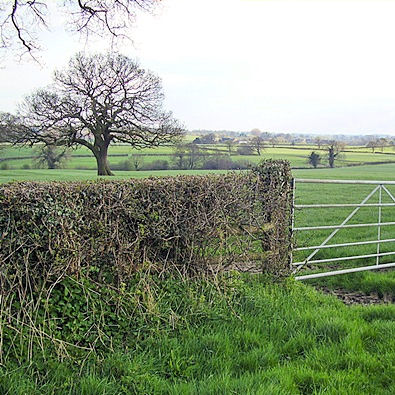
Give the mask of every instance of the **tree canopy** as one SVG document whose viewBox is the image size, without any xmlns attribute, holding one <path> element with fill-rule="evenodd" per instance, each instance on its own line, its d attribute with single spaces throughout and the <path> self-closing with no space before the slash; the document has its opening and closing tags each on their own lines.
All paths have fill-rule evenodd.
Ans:
<svg viewBox="0 0 395 395">
<path fill-rule="evenodd" d="M 46 89 L 39 90 L 26 98 L 21 108 L 21 113 L 25 127 L 23 133 L 19 134 L 17 141 L 32 143 L 42 142 L 48 145 L 62 145 L 69 146 L 82 145 L 91 150 L 97 161 L 98 175 L 112 175 L 107 158 L 109 144 L 117 142 L 130 144 L 133 148 L 149 148 L 176 141 L 183 133 L 183 127 L 170 113 L 163 110 L 163 93 L 160 79 L 151 72 L 141 68 L 137 62 L 125 56 L 118 54 L 97 55 L 89 56 L 80 53 L 71 59 L 67 69 L 55 72 L 53 85 Z"/>
<path fill-rule="evenodd" d="M 20 119 L 16 116 L 12 114 L 5 112 L 0 112 L 0 142 L 13 142 L 16 136 L 21 132 L 22 124 Z"/>
<path fill-rule="evenodd" d="M 39 32 L 43 29 L 48 28 L 51 17 L 51 8 L 61 8 L 67 16 L 67 23 L 70 30 L 82 33 L 87 37 L 92 34 L 101 35 L 109 35 L 113 38 L 122 37 L 128 37 L 128 29 L 134 21 L 137 10 L 150 11 L 162 0 L 68 0 L 60 1 L 38 0 L 0 0 L 0 48 L 15 48 L 19 53 L 27 52 L 32 55 L 40 49 Z"/>
</svg>

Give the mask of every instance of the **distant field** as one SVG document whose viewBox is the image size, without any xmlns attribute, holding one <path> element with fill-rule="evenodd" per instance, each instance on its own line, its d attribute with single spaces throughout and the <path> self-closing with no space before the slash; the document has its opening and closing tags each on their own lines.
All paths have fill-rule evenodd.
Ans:
<svg viewBox="0 0 395 395">
<path fill-rule="evenodd" d="M 330 169 L 313 169 L 293 170 L 295 177 L 303 178 L 348 179 L 395 180 L 395 164 L 385 164 L 383 165 L 369 165 Z M 91 180 L 100 178 L 96 174 L 96 170 L 86 170 L 64 169 L 53 170 L 45 169 L 23 170 L 14 170 L 0 170 L 0 183 L 27 180 L 31 181 L 60 180 L 64 181 L 81 180 Z M 142 178 L 152 176 L 169 176 L 185 174 L 187 175 L 208 174 L 223 173 L 223 170 L 167 170 L 165 171 L 116 171 L 114 176 L 109 179 L 113 179 Z"/>
<path fill-rule="evenodd" d="M 324 149 L 319 150 L 314 146 L 290 146 L 266 147 L 261 156 L 257 155 L 237 155 L 237 146 L 233 146 L 230 158 L 234 161 L 247 161 L 251 163 L 256 163 L 263 159 L 285 159 L 290 161 L 292 167 L 309 167 L 307 160 L 308 156 L 313 150 L 321 154 L 322 159 L 322 166 L 327 166 L 326 153 Z M 129 158 L 134 156 L 138 156 L 141 163 L 146 165 L 156 160 L 166 160 L 170 167 L 175 166 L 174 151 L 174 147 L 170 146 L 159 147 L 154 149 L 148 149 L 136 150 L 127 145 L 112 145 L 109 150 L 109 164 L 115 167 Z M 346 150 L 336 162 L 337 166 L 359 165 L 364 163 L 385 162 L 395 162 L 395 152 L 392 147 L 386 147 L 383 155 L 379 150 L 374 153 L 365 147 L 347 147 Z M 33 159 L 35 153 L 35 149 L 31 147 L 7 147 L 0 150 L 0 165 L 9 167 L 7 169 L 22 169 L 25 167 L 35 168 L 35 163 Z M 95 159 L 89 150 L 83 146 L 70 151 L 71 159 L 63 166 L 67 169 L 86 170 L 93 170 L 97 167 Z M 223 145 L 218 144 L 214 145 L 199 145 L 208 154 L 221 153 L 224 155 L 229 155 L 228 148 Z"/>
</svg>

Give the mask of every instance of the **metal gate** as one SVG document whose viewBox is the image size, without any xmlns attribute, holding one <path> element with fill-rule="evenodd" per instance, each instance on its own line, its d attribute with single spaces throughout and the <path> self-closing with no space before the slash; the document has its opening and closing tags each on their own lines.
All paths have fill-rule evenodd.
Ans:
<svg viewBox="0 0 395 395">
<path fill-rule="evenodd" d="M 376 181 L 354 180 L 331 180 L 309 179 L 293 179 L 293 193 L 292 224 L 293 240 L 298 232 L 320 230 L 334 230 L 319 245 L 303 246 L 297 246 L 293 248 L 291 259 L 291 269 L 295 275 L 295 279 L 300 280 L 330 276 L 361 271 L 372 270 L 395 267 L 395 262 L 389 263 L 380 263 L 380 257 L 391 255 L 395 255 L 395 251 L 380 252 L 380 248 L 381 244 L 395 242 L 395 238 L 381 239 L 381 228 L 386 226 L 395 225 L 395 222 L 382 222 L 382 208 L 395 206 L 395 198 L 385 185 L 395 185 L 395 181 Z M 297 204 L 295 196 L 297 185 L 302 183 L 325 184 L 358 184 L 373 185 L 373 189 L 369 192 L 361 202 L 341 204 L 337 203 L 323 204 Z M 354 208 L 349 215 L 338 225 L 330 225 L 299 227 L 295 226 L 295 214 L 297 210 L 302 210 L 308 208 L 344 208 L 346 207 Z M 348 228 L 361 228 L 364 227 L 377 227 L 377 239 L 335 244 L 328 244 L 330 241 L 340 230 Z M 302 269 L 307 267 L 312 264 L 317 265 L 324 263 L 335 262 L 337 263 L 352 260 L 363 259 L 376 258 L 376 264 L 348 268 L 303 275 L 297 275 Z M 313 259 L 320 250 L 331 248 L 338 248 L 352 246 L 367 245 L 376 243 L 377 247 L 376 253 L 371 254 L 348 256 L 339 256 L 323 259 Z M 378 208 L 377 213 L 377 223 L 355 223 L 349 224 L 349 222 L 362 207 Z M 294 251 L 312 251 L 307 257 L 301 261 L 294 261 Z M 370 198 L 378 192 L 378 203 L 367 203 Z M 383 203 L 383 193 L 390 197 L 391 203 Z"/>
</svg>

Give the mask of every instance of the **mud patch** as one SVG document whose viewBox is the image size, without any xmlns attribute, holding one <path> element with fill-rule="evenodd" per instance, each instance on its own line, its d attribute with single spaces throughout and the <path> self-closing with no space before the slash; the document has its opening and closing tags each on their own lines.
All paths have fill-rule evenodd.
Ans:
<svg viewBox="0 0 395 395">
<path fill-rule="evenodd" d="M 386 304 L 395 303 L 395 299 L 394 295 L 389 294 L 385 294 L 381 296 L 377 293 L 373 293 L 367 294 L 359 292 L 345 290 L 343 289 L 330 289 L 326 287 L 322 286 L 317 286 L 316 288 L 323 293 L 333 295 L 344 302 L 347 305 L 352 305 L 356 304 L 365 305 L 382 304 Z"/>
</svg>

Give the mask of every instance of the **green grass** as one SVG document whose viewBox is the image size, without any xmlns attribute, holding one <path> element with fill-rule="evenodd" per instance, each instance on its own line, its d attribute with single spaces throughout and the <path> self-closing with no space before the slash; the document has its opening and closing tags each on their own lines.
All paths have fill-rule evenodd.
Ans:
<svg viewBox="0 0 395 395">
<path fill-rule="evenodd" d="M 283 284 L 269 284 L 256 277 L 245 277 L 232 280 L 237 290 L 226 304 L 221 294 L 209 293 L 204 288 L 187 302 L 200 304 L 194 311 L 196 318 L 187 313 L 185 325 L 174 331 L 170 329 L 172 320 L 160 324 L 161 329 L 142 338 L 129 350 L 118 349 L 98 360 L 91 355 L 83 365 L 74 364 L 69 360 L 59 361 L 34 359 L 33 364 L 0 368 L 0 393 L 6 394 L 226 394 L 393 394 L 395 390 L 394 374 L 395 342 L 395 306 L 347 307 L 332 297 L 320 294 L 307 286 L 290 282 Z M 161 305 L 167 303 L 168 312 L 177 319 L 177 297 L 174 289 L 166 294 L 160 293 Z M 181 296 L 191 287 L 191 282 L 177 287 Z M 163 281 L 163 290 L 170 284 Z"/>
<path fill-rule="evenodd" d="M 251 155 L 243 156 L 236 153 L 237 145 L 232 148 L 231 159 L 235 161 L 244 160 L 254 163 L 266 158 L 279 159 L 288 159 L 293 167 L 308 167 L 307 158 L 313 149 L 321 154 L 323 165 L 326 165 L 326 151 L 323 149 L 319 150 L 314 146 L 292 146 L 284 147 L 282 146 L 274 147 L 267 146 L 261 156 L 255 155 Z M 143 155 L 141 159 L 147 164 L 159 159 L 168 161 L 170 165 L 174 162 L 173 154 L 175 148 L 171 146 L 164 146 L 151 149 L 136 150 L 125 144 L 111 145 L 109 151 L 109 160 L 111 164 L 115 165 L 127 159 L 127 156 L 113 156 L 116 155 L 132 155 L 136 154 Z M 347 152 L 342 155 L 342 158 L 337 161 L 337 166 L 346 166 L 352 164 L 360 164 L 370 162 L 378 162 L 395 161 L 395 151 L 391 147 L 386 147 L 384 156 L 381 152 L 372 153 L 364 147 L 347 147 L 351 152 Z M 20 158 L 16 160 L 9 160 L 1 163 L 6 163 L 12 169 L 22 169 L 23 166 L 29 165 L 34 168 L 34 161 L 27 158 L 35 155 L 33 147 L 28 147 L 24 146 L 20 147 L 7 146 L 0 151 L 0 158 Z M 91 152 L 86 147 L 77 147 L 71 151 L 71 159 L 65 165 L 66 169 L 96 169 L 96 162 Z M 228 153 L 227 147 L 222 145 L 202 145 L 200 147 L 208 152 L 220 151 L 224 154 Z M 79 157 L 84 154 L 87 157 Z"/>
<path fill-rule="evenodd" d="M 333 297 L 322 295 L 306 285 L 290 281 L 282 284 L 272 284 L 257 276 L 235 276 L 225 284 L 235 288 L 227 297 L 202 283 L 197 280 L 181 281 L 174 289 L 174 280 L 161 280 L 161 290 L 157 289 L 156 310 L 166 310 L 170 318 L 144 329 L 145 333 L 130 349 L 117 349 L 98 359 L 92 354 L 82 365 L 67 359 L 57 363 L 48 356 L 46 360 L 36 359 L 29 365 L 23 364 L 12 368 L 12 364 L 0 368 L 0 393 L 6 394 L 255 394 L 393 394 L 395 390 L 395 341 L 395 306 L 347 307 Z M 171 326 L 184 316 L 184 325 Z M 134 335 L 130 332 L 128 341 L 132 344 Z"/>
</svg>

